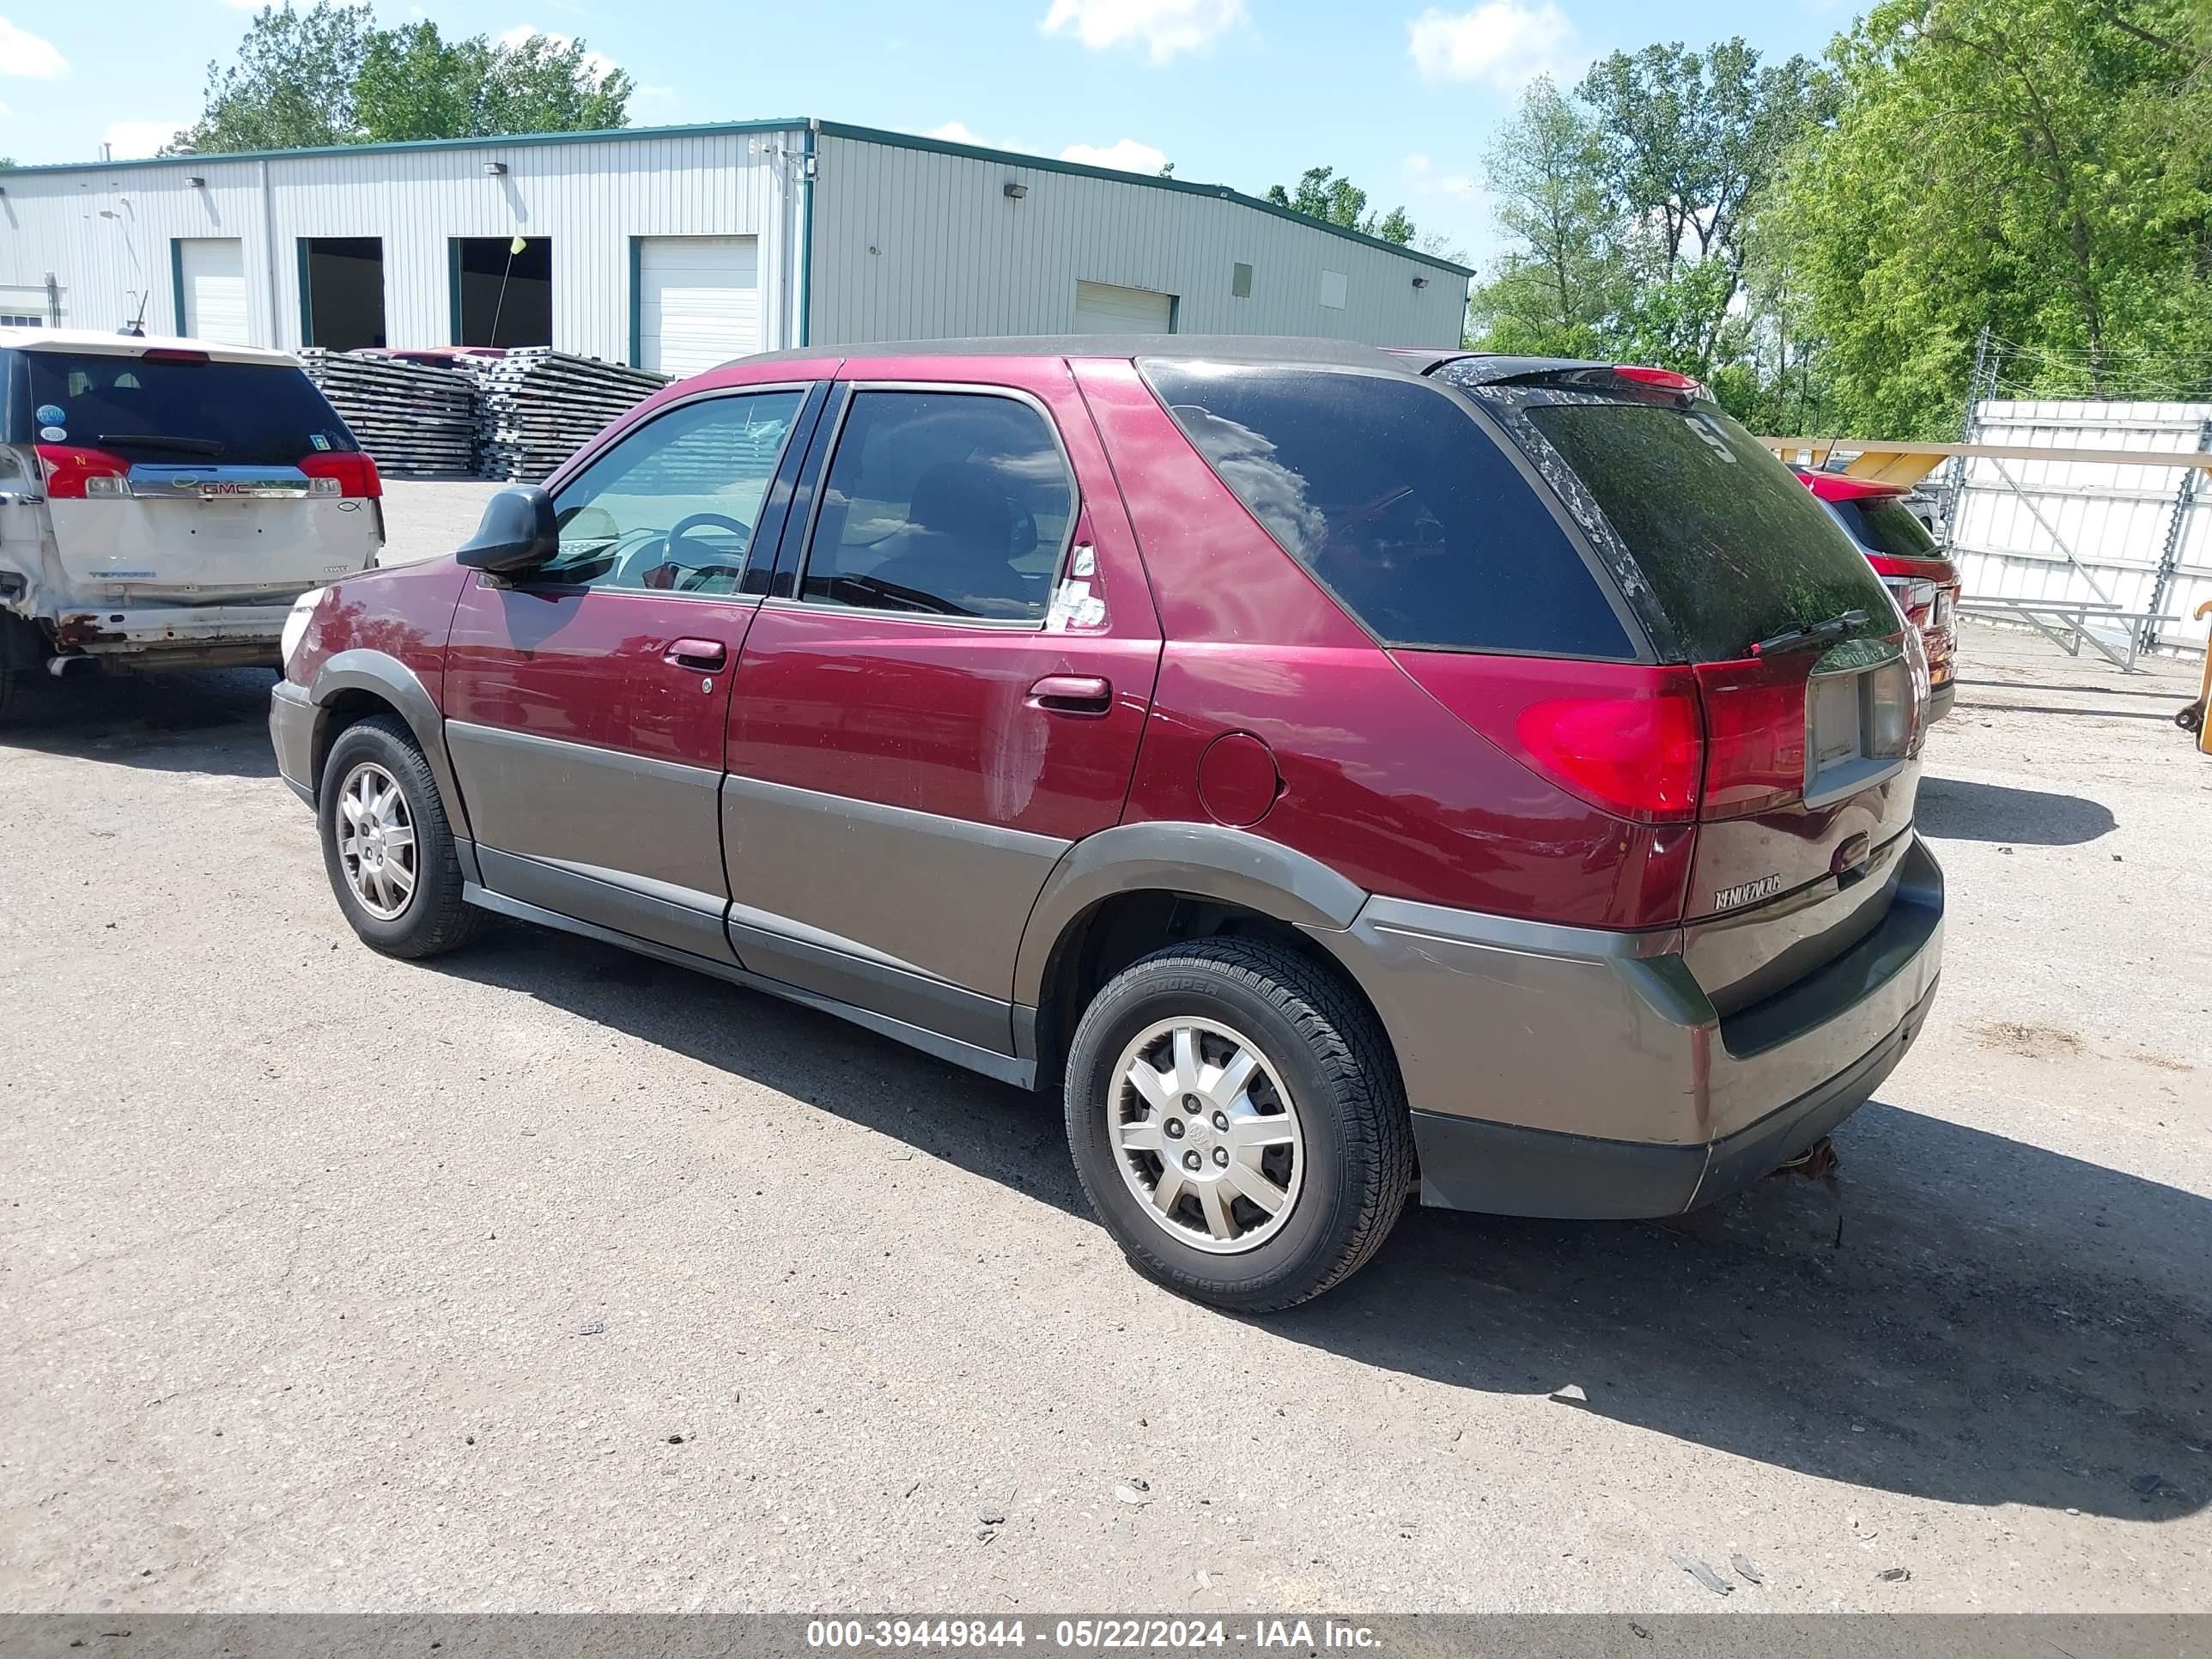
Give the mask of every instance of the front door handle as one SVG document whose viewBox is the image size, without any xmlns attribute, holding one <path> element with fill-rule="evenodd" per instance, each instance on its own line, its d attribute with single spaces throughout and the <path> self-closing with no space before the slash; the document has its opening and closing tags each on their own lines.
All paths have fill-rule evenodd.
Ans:
<svg viewBox="0 0 2212 1659">
<path fill-rule="evenodd" d="M 1111 712 L 1112 690 L 1109 681 L 1101 677 L 1054 675 L 1042 678 L 1031 686 L 1028 700 L 1031 706 L 1048 712 L 1099 717 Z"/>
<path fill-rule="evenodd" d="M 727 656 L 726 647 L 722 641 L 696 638 L 681 638 L 671 642 L 662 659 L 667 664 L 690 671 L 705 672 L 719 671 L 725 665 Z"/>
</svg>

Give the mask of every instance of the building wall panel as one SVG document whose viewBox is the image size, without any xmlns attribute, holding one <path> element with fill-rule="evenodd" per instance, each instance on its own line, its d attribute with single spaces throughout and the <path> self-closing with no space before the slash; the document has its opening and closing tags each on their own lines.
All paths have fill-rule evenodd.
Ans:
<svg viewBox="0 0 2212 1659">
<path fill-rule="evenodd" d="M 623 362 L 631 352 L 631 238 L 659 234 L 750 235 L 759 238 L 766 343 L 793 343 L 790 309 L 796 297 L 782 277 L 795 258 L 793 216 L 799 131 L 674 131 L 579 142 L 487 141 L 465 145 L 388 146 L 236 160 L 207 156 L 148 164 L 13 171 L 0 198 L 0 293 L 42 283 L 51 271 L 63 289 L 64 325 L 111 330 L 129 319 L 146 290 L 148 331 L 176 331 L 171 239 L 235 236 L 243 241 L 252 341 L 295 349 L 301 344 L 299 238 L 379 237 L 384 244 L 387 337 L 393 344 L 441 345 L 453 340 L 449 238 L 550 236 L 554 245 L 554 343 L 561 349 Z M 486 173 L 487 162 L 504 163 L 504 174 Z"/>
<path fill-rule="evenodd" d="M 1022 160 L 943 153 L 825 133 L 820 140 L 813 258 L 816 343 L 1068 331 L 1078 281 L 1176 294 L 1179 331 L 1321 336 L 1394 344 L 1455 346 L 1462 335 L 1465 279 L 1434 265 L 1223 198 L 1023 165 Z M 1347 303 L 1340 310 L 1321 304 L 1324 270 L 1343 276 Z M 1255 267 L 1251 297 L 1232 295 L 1233 267 L 1241 261 Z M 1027 190 L 1018 200 L 1005 195 L 1009 182 Z"/>
</svg>

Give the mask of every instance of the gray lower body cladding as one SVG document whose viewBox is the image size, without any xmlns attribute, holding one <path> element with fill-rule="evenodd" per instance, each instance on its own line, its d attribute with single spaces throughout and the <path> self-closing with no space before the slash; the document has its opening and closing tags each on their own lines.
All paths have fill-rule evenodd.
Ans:
<svg viewBox="0 0 2212 1659">
<path fill-rule="evenodd" d="M 303 689 L 281 679 L 272 690 L 269 720 L 270 736 L 280 775 L 293 793 L 312 806 L 316 791 L 313 767 L 314 731 L 319 711 Z"/>
<path fill-rule="evenodd" d="M 1316 932 L 1366 989 L 1390 1035 L 1413 1110 L 1425 1204 L 1566 1218 L 1673 1214 L 1721 1196 L 1789 1160 L 1866 1101 L 1919 1033 L 1940 970 L 1943 898 L 1941 870 L 1917 836 L 1901 849 L 1886 912 L 1846 950 L 1756 1003 L 1718 1013 L 1680 953 L 1680 933 L 1639 935 L 1548 927 L 1376 898 L 1341 933 Z"/>
<path fill-rule="evenodd" d="M 1427 1206 L 1564 1219 L 1632 1219 L 1678 1215 L 1731 1196 L 1807 1151 L 1862 1107 L 1903 1057 L 1917 1035 L 1935 994 L 1932 986 L 1905 1021 L 1854 1066 L 1735 1133 L 1701 1146 L 1600 1139 L 1416 1109 L 1413 1120 L 1421 1174 L 1421 1201 Z"/>
</svg>

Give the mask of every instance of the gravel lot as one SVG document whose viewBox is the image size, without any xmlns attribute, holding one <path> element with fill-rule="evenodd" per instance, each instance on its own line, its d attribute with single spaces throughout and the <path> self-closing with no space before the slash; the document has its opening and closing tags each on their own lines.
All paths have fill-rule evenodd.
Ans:
<svg viewBox="0 0 2212 1659">
<path fill-rule="evenodd" d="M 1678 1224 L 1551 1224 L 1414 1212 L 1362 1277 L 1309 1310 L 1248 1323 L 1176 1301 L 1135 1278 L 1082 1212 L 1054 1109 L 828 1019 L 591 944 L 512 925 L 433 967 L 380 960 L 354 942 L 326 890 L 310 820 L 273 775 L 261 673 L 39 687 L 0 739 L 0 1606 L 11 1609 L 1890 1609 L 2200 1610 L 2212 1594 L 2212 768 L 2167 721 L 2188 684 L 2172 666 L 2131 679 L 2022 638 L 1973 629 L 1960 710 L 1934 734 L 1922 816 L 1952 881 L 1945 988 L 1926 1039 L 1843 1135 L 1839 1187 L 1778 1179 L 1729 1207 Z M 1680 1563 L 1695 1559 L 1734 1585 L 1724 1601 Z"/>
</svg>

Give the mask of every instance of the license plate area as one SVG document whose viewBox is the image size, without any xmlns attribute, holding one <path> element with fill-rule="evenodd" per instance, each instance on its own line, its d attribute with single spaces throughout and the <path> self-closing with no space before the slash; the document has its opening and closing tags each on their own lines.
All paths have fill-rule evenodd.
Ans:
<svg viewBox="0 0 2212 1659">
<path fill-rule="evenodd" d="M 1869 663 L 1865 650 L 1845 647 L 1818 667 L 1808 681 L 1805 802 L 1810 808 L 1832 804 L 1878 784 L 1901 769 L 1908 757 L 1912 731 L 1914 695 L 1911 669 L 1900 651 L 1893 651 Z M 1832 665 L 1833 656 L 1846 659 Z"/>
<path fill-rule="evenodd" d="M 313 481 L 294 467 L 193 466 L 133 465 L 126 480 L 129 493 L 138 500 L 184 501 L 209 505 L 307 499 L 313 493 Z"/>
</svg>

